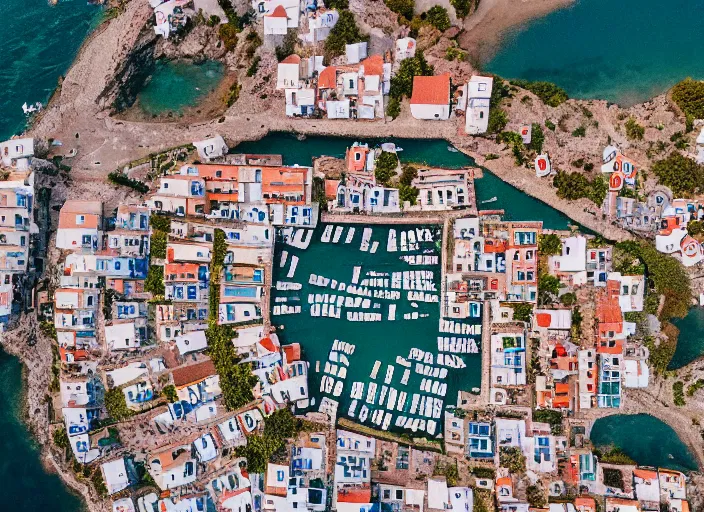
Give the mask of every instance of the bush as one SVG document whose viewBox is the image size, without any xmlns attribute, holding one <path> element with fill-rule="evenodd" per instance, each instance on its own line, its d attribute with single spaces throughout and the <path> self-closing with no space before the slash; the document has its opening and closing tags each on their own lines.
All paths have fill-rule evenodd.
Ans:
<svg viewBox="0 0 704 512">
<path fill-rule="evenodd" d="M 239 27 L 234 23 L 233 23 L 231 19 L 228 23 L 220 25 L 219 30 L 219 36 L 222 41 L 225 48 L 228 52 L 234 51 L 236 48 L 238 40 Z"/>
<path fill-rule="evenodd" d="M 627 138 L 631 140 L 642 140 L 645 132 L 645 128 L 637 123 L 635 119 L 632 117 L 626 121 L 625 125 Z"/>
<path fill-rule="evenodd" d="M 510 304 L 513 309 L 513 319 L 516 321 L 522 321 L 527 323 L 531 321 L 533 310 L 533 305 L 529 303 L 512 303 Z"/>
<path fill-rule="evenodd" d="M 157 265 L 150 265 L 145 282 L 144 287 L 145 291 L 152 293 L 153 296 L 164 296 L 165 292 L 164 277 L 164 267 Z"/>
<path fill-rule="evenodd" d="M 624 484 L 623 475 L 621 471 L 616 469 L 610 468 L 603 468 L 604 484 L 609 487 L 613 487 L 621 490 L 624 488 Z"/>
<path fill-rule="evenodd" d="M 235 81 L 230 87 L 228 91 L 224 96 L 223 101 L 228 108 L 232 106 L 238 100 L 241 89 L 241 85 Z"/>
<path fill-rule="evenodd" d="M 52 436 L 54 445 L 59 448 L 64 450 L 70 446 L 69 439 L 65 427 L 60 427 L 54 431 Z"/>
<path fill-rule="evenodd" d="M 551 426 L 551 431 L 553 435 L 560 435 L 562 432 L 562 412 L 555 410 L 542 409 L 538 410 L 533 410 L 532 417 L 534 422 L 546 423 Z"/>
<path fill-rule="evenodd" d="M 150 187 L 146 184 L 138 180 L 130 178 L 127 175 L 120 171 L 112 171 L 108 176 L 109 181 L 114 184 L 119 185 L 126 186 L 133 189 L 142 194 L 148 193 Z"/>
<path fill-rule="evenodd" d="M 494 75 L 494 83 L 490 99 L 490 108 L 487 132 L 493 134 L 501 133 L 504 129 L 508 122 L 508 117 L 505 111 L 499 107 L 503 98 L 508 97 L 510 93 L 508 88 L 500 77 Z"/>
<path fill-rule="evenodd" d="M 695 220 L 690 220 L 687 225 L 687 230 L 690 235 L 694 236 L 702 234 L 704 230 L 704 222 Z"/>
<path fill-rule="evenodd" d="M 526 469 L 525 457 L 524 457 L 520 448 L 516 447 L 500 447 L 500 466 L 507 468 L 512 473 L 518 475 L 524 473 Z"/>
<path fill-rule="evenodd" d="M 278 61 L 281 62 L 289 56 L 295 53 L 295 49 L 298 39 L 298 34 L 297 30 L 288 30 L 283 40 L 281 45 L 275 48 L 275 53 Z M 342 13 L 338 22 L 342 20 Z M 344 44 L 342 47 L 342 51 L 344 54 Z M 354 18 L 351 19 L 354 23 Z"/>
<path fill-rule="evenodd" d="M 456 61 L 460 62 L 466 60 L 467 56 L 466 52 L 455 46 L 449 46 L 446 50 L 445 59 L 449 61 Z"/>
<path fill-rule="evenodd" d="M 677 381 L 672 385 L 673 393 L 673 398 L 675 406 L 683 406 L 687 404 L 684 398 L 684 383 L 681 381 Z"/>
<path fill-rule="evenodd" d="M 572 131 L 571 135 L 574 137 L 585 137 L 586 135 L 586 127 L 582 125 L 582 126 L 579 127 Z"/>
<path fill-rule="evenodd" d="M 552 107 L 556 107 L 568 100 L 568 96 L 565 90 L 552 83 L 544 81 L 539 81 L 533 82 L 525 80 L 512 80 L 509 84 L 528 90 L 537 96 L 547 105 Z"/>
<path fill-rule="evenodd" d="M 127 406 L 123 391 L 119 388 L 115 388 L 105 392 L 104 401 L 109 417 L 119 422 L 129 418 L 134 413 Z"/>
<path fill-rule="evenodd" d="M 376 181 L 384 186 L 388 185 L 389 181 L 396 175 L 397 168 L 399 163 L 398 156 L 394 153 L 392 153 L 383 151 L 376 161 L 375 174 Z"/>
<path fill-rule="evenodd" d="M 555 131 L 556 127 L 556 125 L 549 119 L 545 121 L 545 127 L 552 131 Z"/>
<path fill-rule="evenodd" d="M 175 386 L 170 384 L 164 387 L 161 394 L 171 403 L 178 401 L 178 397 L 177 392 Z"/>
<path fill-rule="evenodd" d="M 545 138 L 544 133 L 541 126 L 536 123 L 532 123 L 532 132 L 531 141 L 528 147 L 533 150 L 537 153 L 541 154 Z"/>
<path fill-rule="evenodd" d="M 349 7 L 349 0 L 327 0 L 325 3 L 326 7 L 330 9 L 343 10 L 348 9 Z"/>
<path fill-rule="evenodd" d="M 591 180 L 579 172 L 568 173 L 564 171 L 558 170 L 553 180 L 553 185 L 557 190 L 558 197 L 570 200 L 576 200 L 582 198 L 586 198 L 590 199 L 596 204 L 601 206 L 606 196 L 608 189 L 608 185 L 605 181 L 602 176 L 598 176 Z"/>
<path fill-rule="evenodd" d="M 469 15 L 471 6 L 470 0 L 450 0 L 451 4 L 455 10 L 456 16 L 459 18 L 464 18 Z"/>
<path fill-rule="evenodd" d="M 387 7 L 392 11 L 404 17 L 409 20 L 413 18 L 415 6 L 414 0 L 384 0 Z"/>
<path fill-rule="evenodd" d="M 704 119 L 704 82 L 687 78 L 674 86 L 672 90 L 672 98 L 688 119 Z"/>
<path fill-rule="evenodd" d="M 104 482 L 100 468 L 96 468 L 91 478 L 91 481 L 96 492 L 99 496 L 104 498 L 108 496 L 108 490 Z"/>
<path fill-rule="evenodd" d="M 434 27 L 442 32 L 446 31 L 451 26 L 449 16 L 447 11 L 443 6 L 435 5 L 426 12 L 426 20 Z"/>
<path fill-rule="evenodd" d="M 167 216 L 156 214 L 152 214 L 150 217 L 150 226 L 155 230 L 161 231 L 166 233 L 170 233 L 171 229 L 171 219 Z"/>
<path fill-rule="evenodd" d="M 345 45 L 368 40 L 368 36 L 363 36 L 360 31 L 356 23 L 353 13 L 348 10 L 342 10 L 337 22 L 330 32 L 325 42 L 325 51 L 329 58 L 345 54 Z"/>
<path fill-rule="evenodd" d="M 414 76 L 432 76 L 434 72 L 432 66 L 428 65 L 422 52 L 419 50 L 413 58 L 404 59 L 401 63 L 398 72 L 392 77 L 390 85 L 390 97 L 400 101 L 404 97 L 410 97 L 412 94 Z"/>
<path fill-rule="evenodd" d="M 704 166 L 698 164 L 693 160 L 684 156 L 678 152 L 673 152 L 668 157 L 653 164 L 652 170 L 658 178 L 660 183 L 670 188 L 676 196 L 689 195 L 701 192 L 704 188 Z"/>
<path fill-rule="evenodd" d="M 536 485 L 531 485 L 526 488 L 526 498 L 531 507 L 540 509 L 545 507 L 546 503 L 547 503 L 544 490 Z"/>
<path fill-rule="evenodd" d="M 687 388 L 687 396 L 692 397 L 699 390 L 703 388 L 704 388 L 704 379 L 699 379 L 696 381 Z"/>
<path fill-rule="evenodd" d="M 577 295 L 573 292 L 569 292 L 560 296 L 560 302 L 565 306 L 571 306 L 576 303 L 577 299 Z"/>
<path fill-rule="evenodd" d="M 386 111 L 386 115 L 391 117 L 392 119 L 396 119 L 400 115 L 401 107 L 399 99 L 397 98 L 390 97 L 389 100 Z"/>
<path fill-rule="evenodd" d="M 247 71 L 246 74 L 247 77 L 251 77 L 255 76 L 258 70 L 261 59 L 259 56 L 254 57 L 254 58 Z"/>
<path fill-rule="evenodd" d="M 166 259 L 167 240 L 167 236 L 166 232 L 160 231 L 153 231 L 150 241 L 150 254 L 153 258 L 162 259 Z"/>
<path fill-rule="evenodd" d="M 471 472 L 475 477 L 479 478 L 494 479 L 496 475 L 496 472 L 494 468 L 484 467 L 478 466 L 480 467 L 475 467 L 471 468 Z"/>
<path fill-rule="evenodd" d="M 562 252 L 562 244 L 561 239 L 558 235 L 553 233 L 554 234 L 545 234 L 540 236 L 538 246 L 540 255 L 560 255 Z"/>
</svg>

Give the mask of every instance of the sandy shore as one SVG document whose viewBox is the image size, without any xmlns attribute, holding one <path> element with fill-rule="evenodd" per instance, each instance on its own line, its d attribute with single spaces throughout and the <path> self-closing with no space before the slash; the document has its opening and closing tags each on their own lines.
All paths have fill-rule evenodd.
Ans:
<svg viewBox="0 0 704 512">
<path fill-rule="evenodd" d="M 467 49 L 481 62 L 486 62 L 495 53 L 508 30 L 556 10 L 572 4 L 575 0 L 481 0 L 477 11 L 464 20 L 464 31 L 458 39 L 461 47 Z"/>
</svg>

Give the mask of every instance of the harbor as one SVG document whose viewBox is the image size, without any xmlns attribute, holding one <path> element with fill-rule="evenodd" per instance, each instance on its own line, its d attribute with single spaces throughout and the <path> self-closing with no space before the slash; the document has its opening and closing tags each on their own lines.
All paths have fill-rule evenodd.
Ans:
<svg viewBox="0 0 704 512">
<path fill-rule="evenodd" d="M 310 411 L 322 411 L 376 428 L 432 438 L 443 433 L 443 410 L 456 405 L 459 390 L 479 389 L 481 378 L 482 309 L 478 302 L 471 318 L 460 321 L 441 318 L 441 226 L 436 224 L 402 225 L 365 227 L 358 224 L 321 224 L 314 231 L 285 229 L 279 232 L 273 263 L 274 284 L 271 321 L 283 343 L 301 343 L 304 358 L 309 364 Z"/>
</svg>

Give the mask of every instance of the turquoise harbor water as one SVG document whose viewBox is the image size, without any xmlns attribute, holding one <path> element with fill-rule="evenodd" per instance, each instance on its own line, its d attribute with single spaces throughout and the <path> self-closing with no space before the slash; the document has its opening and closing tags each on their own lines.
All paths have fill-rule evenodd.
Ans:
<svg viewBox="0 0 704 512">
<path fill-rule="evenodd" d="M 685 77 L 704 78 L 702 59 L 704 52 L 701 24 L 704 17 L 704 0 L 672 0 L 665 2 L 658 0 L 577 0 L 574 5 L 534 21 L 510 33 L 499 51 L 485 66 L 486 70 L 506 78 L 519 78 L 551 81 L 566 89 L 571 97 L 590 99 L 604 99 L 626 105 L 644 101 L 664 91 Z"/>
<path fill-rule="evenodd" d="M 26 119 L 21 107 L 24 102 L 30 104 L 47 101 L 57 84 L 58 77 L 66 72 L 84 39 L 100 18 L 102 9 L 87 4 L 85 0 L 62 0 L 55 6 L 50 6 L 48 0 L 3 0 L 1 6 L 3 17 L 0 41 L 0 53 L 3 63 L 0 67 L 0 113 L 0 141 L 24 130 Z"/>
<path fill-rule="evenodd" d="M 162 61 L 157 62 L 154 72 L 145 87 L 139 92 L 138 97 L 140 108 L 146 113 L 154 116 L 171 112 L 179 114 L 186 108 L 196 106 L 204 97 L 215 89 L 223 77 L 224 73 L 224 66 L 219 61 L 208 61 L 198 64 L 188 61 Z"/>
<path fill-rule="evenodd" d="M 704 308 L 699 307 L 695 307 L 690 309 L 686 317 L 682 319 L 676 319 L 672 322 L 680 331 L 677 345 L 675 353 L 667 368 L 672 369 L 678 369 L 696 360 L 704 354 Z"/>
<path fill-rule="evenodd" d="M 69 492 L 59 479 L 58 475 L 45 473 L 39 461 L 40 451 L 21 420 L 23 409 L 22 397 L 23 393 L 22 371 L 19 360 L 0 350 L 0 381 L 2 388 L 0 395 L 0 451 L 0 489 L 3 504 L 0 510 L 20 510 L 30 512 L 78 512 L 84 508 L 80 499 Z"/>
<path fill-rule="evenodd" d="M 283 154 L 285 165 L 312 165 L 312 159 L 321 156 L 344 158 L 346 149 L 356 141 L 369 143 L 371 147 L 386 142 L 393 142 L 404 151 L 398 153 L 402 162 L 425 163 L 434 167 L 455 168 L 475 165 L 474 160 L 460 152 L 448 151 L 448 144 L 443 140 L 407 139 L 394 138 L 390 139 L 373 139 L 363 140 L 339 137 L 310 136 L 300 142 L 293 133 L 274 132 L 257 141 L 243 142 L 231 151 L 238 152 L 269 154 Z M 542 220 L 546 229 L 567 229 L 571 220 L 565 215 L 544 203 L 527 195 L 485 170 L 484 177 L 475 181 L 475 187 L 479 209 L 504 209 L 506 220 Z M 481 203 L 495 197 L 496 201 Z"/>
<path fill-rule="evenodd" d="M 694 457 L 672 428 L 655 417 L 644 414 L 636 415 L 614 415 L 599 419 L 594 423 L 591 433 L 591 440 L 596 447 L 603 447 L 614 446 L 621 449 L 632 459 L 641 465 L 661 467 L 683 471 L 696 470 L 697 466 Z"/>
</svg>

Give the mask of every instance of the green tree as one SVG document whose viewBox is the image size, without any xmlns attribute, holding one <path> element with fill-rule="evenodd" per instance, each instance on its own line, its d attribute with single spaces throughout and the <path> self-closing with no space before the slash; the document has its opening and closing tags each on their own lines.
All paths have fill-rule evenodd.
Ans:
<svg viewBox="0 0 704 512">
<path fill-rule="evenodd" d="M 284 408 L 274 412 L 265 420 L 264 435 L 270 437 L 278 437 L 284 439 L 288 439 L 294 437 L 301 429 L 301 421 L 296 418 L 289 409 Z"/>
<path fill-rule="evenodd" d="M 672 89 L 672 98 L 688 119 L 700 119 L 704 118 L 704 82 L 687 78 L 677 84 Z"/>
<path fill-rule="evenodd" d="M 295 53 L 295 49 L 298 38 L 298 30 L 287 30 L 281 45 L 275 48 L 275 53 L 278 61 L 281 62 L 289 56 Z"/>
<path fill-rule="evenodd" d="M 127 406 L 125 397 L 121 388 L 114 388 L 107 391 L 104 396 L 104 403 L 109 416 L 111 418 L 117 421 L 122 421 L 132 416 L 133 412 Z"/>
<path fill-rule="evenodd" d="M 150 265 L 148 271 L 147 276 L 145 280 L 144 287 L 145 290 L 155 296 L 164 296 L 165 292 L 164 279 L 164 267 L 157 265 Z"/>
<path fill-rule="evenodd" d="M 398 98 L 390 97 L 388 102 L 386 111 L 386 115 L 391 117 L 392 119 L 396 119 L 400 114 L 401 110 L 401 106 L 400 102 Z"/>
<path fill-rule="evenodd" d="M 525 473 L 526 469 L 525 458 L 520 448 L 516 447 L 501 447 L 499 455 L 500 457 L 500 465 L 508 469 L 512 473 L 518 475 Z"/>
<path fill-rule="evenodd" d="M 533 82 L 525 80 L 512 80 L 510 84 L 528 90 L 537 96 L 547 105 L 552 107 L 556 107 L 565 102 L 569 98 L 565 90 L 552 83 L 544 81 L 537 81 Z"/>
<path fill-rule="evenodd" d="M 531 485 L 526 488 L 526 498 L 531 507 L 541 509 L 539 508 L 544 508 L 547 502 L 544 490 L 540 487 L 536 485 Z"/>
<path fill-rule="evenodd" d="M 533 309 L 533 305 L 529 303 L 512 303 L 510 304 L 513 309 L 513 319 L 516 321 L 530 322 L 532 317 Z"/>
<path fill-rule="evenodd" d="M 545 136 L 541 126 L 537 123 L 532 123 L 532 130 L 531 141 L 528 147 L 533 150 L 539 154 L 542 152 Z"/>
<path fill-rule="evenodd" d="M 627 138 L 631 140 L 642 140 L 645 132 L 645 128 L 639 124 L 637 122 L 633 117 L 630 117 L 625 124 Z"/>
<path fill-rule="evenodd" d="M 677 406 L 683 406 L 687 404 L 684 397 L 684 383 L 681 381 L 677 381 L 672 385 L 674 404 Z"/>
<path fill-rule="evenodd" d="M 409 20 L 413 18 L 415 6 L 414 0 L 385 0 L 385 3 L 390 10 L 404 17 Z"/>
<path fill-rule="evenodd" d="M 150 240 L 150 254 L 153 258 L 162 259 L 166 259 L 167 239 L 167 233 L 159 230 L 155 230 L 152 234 Z"/>
<path fill-rule="evenodd" d="M 446 31 L 451 26 L 449 16 L 447 11 L 443 6 L 435 5 L 429 9 L 426 13 L 426 19 L 429 23 L 442 32 Z"/>
<path fill-rule="evenodd" d="M 557 255 L 561 254 L 562 250 L 562 245 L 561 238 L 556 234 L 552 233 L 550 234 L 544 234 L 540 236 L 538 245 L 539 249 L 539 253 L 543 255 Z"/>
<path fill-rule="evenodd" d="M 413 58 L 404 59 L 401 63 L 398 72 L 392 77 L 390 87 L 390 97 L 400 100 L 404 97 L 408 97 L 412 96 L 413 80 L 415 76 L 432 76 L 434 72 L 433 68 L 426 61 L 422 51 L 418 51 Z"/>
<path fill-rule="evenodd" d="M 345 45 L 363 41 L 368 41 L 368 36 L 363 36 L 360 31 L 352 12 L 348 10 L 341 10 L 338 21 L 331 30 L 325 42 L 325 51 L 329 58 L 345 54 Z"/>
<path fill-rule="evenodd" d="M 150 217 L 150 226 L 155 230 L 161 231 L 166 233 L 170 233 L 171 229 L 171 219 L 166 216 L 158 214 L 152 214 Z"/>
<path fill-rule="evenodd" d="M 54 445 L 61 449 L 67 449 L 70 445 L 66 429 L 63 427 L 55 429 L 52 436 Z"/>
<path fill-rule="evenodd" d="M 576 303 L 577 299 L 577 295 L 573 292 L 569 292 L 560 296 L 560 302 L 565 306 L 571 306 Z"/>
<path fill-rule="evenodd" d="M 455 10 L 455 12 L 458 18 L 464 18 L 469 14 L 471 6 L 470 0 L 451 0 L 451 4 Z"/>
<path fill-rule="evenodd" d="M 178 398 L 177 391 L 174 385 L 171 384 L 166 386 L 162 389 L 162 395 L 171 403 L 178 401 Z"/>
<path fill-rule="evenodd" d="M 108 490 L 106 486 L 102 476 L 102 472 L 100 468 L 96 468 L 91 478 L 91 481 L 96 492 L 100 496 L 104 498 L 108 496 Z"/>
<path fill-rule="evenodd" d="M 376 159 L 375 176 L 377 182 L 385 186 L 389 184 L 390 180 L 395 176 L 399 163 L 398 156 L 394 153 L 382 151 L 381 155 Z"/>
<path fill-rule="evenodd" d="M 701 192 L 704 188 L 704 166 L 698 164 L 693 160 L 684 156 L 678 152 L 673 152 L 668 157 L 653 164 L 652 170 L 658 178 L 660 183 L 670 188 L 676 196 L 686 195 L 690 195 Z"/>
<path fill-rule="evenodd" d="M 326 7 L 330 9 L 335 9 L 339 11 L 344 10 L 349 8 L 349 0 L 327 0 L 325 3 Z"/>
<path fill-rule="evenodd" d="M 503 99 L 510 96 L 510 92 L 509 89 L 501 78 L 497 76 L 494 76 L 494 83 L 490 99 L 490 108 L 487 132 L 491 134 L 497 134 L 502 132 L 509 121 L 508 116 L 504 110 L 500 106 Z"/>
<path fill-rule="evenodd" d="M 231 21 L 227 23 L 220 25 L 219 30 L 219 36 L 222 41 L 225 48 L 228 52 L 234 51 L 236 48 L 238 40 L 239 27 Z"/>
<path fill-rule="evenodd" d="M 704 231 L 704 222 L 695 220 L 690 220 L 687 225 L 687 230 L 690 235 L 694 236 L 702 234 Z"/>
</svg>

